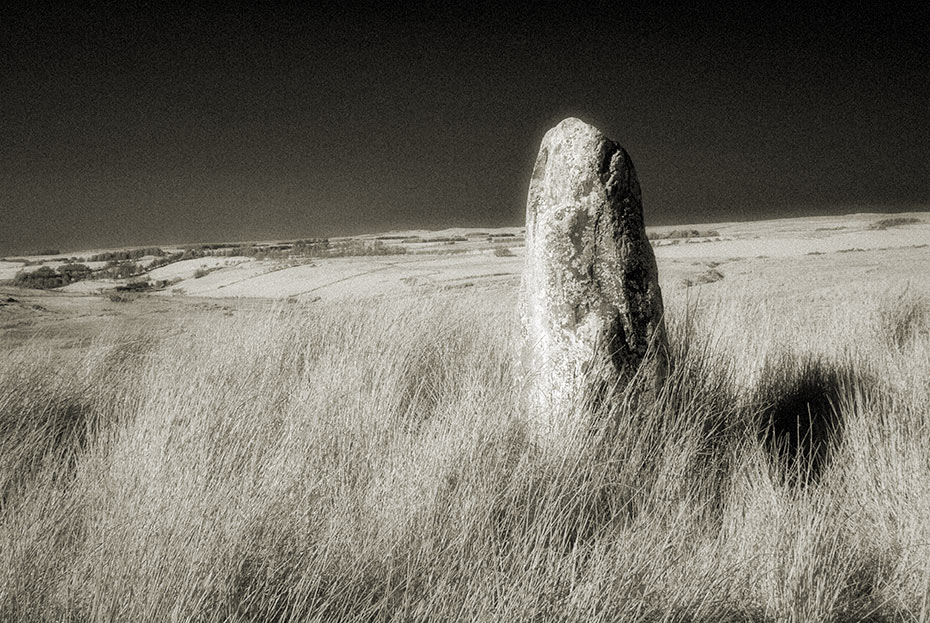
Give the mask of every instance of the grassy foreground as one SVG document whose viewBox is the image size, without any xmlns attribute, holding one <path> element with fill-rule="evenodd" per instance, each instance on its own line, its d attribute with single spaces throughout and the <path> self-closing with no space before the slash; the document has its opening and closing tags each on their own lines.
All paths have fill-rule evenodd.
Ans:
<svg viewBox="0 0 930 623">
<path fill-rule="evenodd" d="M 474 294 L 344 305 L 284 306 L 210 322 L 190 322 L 168 336 L 140 329 L 115 331 L 86 352 L 68 358 L 35 340 L 0 357 L 0 621 L 923 621 L 930 615 L 930 308 L 909 297 L 849 301 L 825 314 L 796 309 L 791 315 L 741 300 L 667 301 L 674 370 L 659 403 L 586 415 L 594 424 L 554 454 L 535 447 L 523 423 L 515 350 L 520 334 L 511 302 Z"/>
</svg>

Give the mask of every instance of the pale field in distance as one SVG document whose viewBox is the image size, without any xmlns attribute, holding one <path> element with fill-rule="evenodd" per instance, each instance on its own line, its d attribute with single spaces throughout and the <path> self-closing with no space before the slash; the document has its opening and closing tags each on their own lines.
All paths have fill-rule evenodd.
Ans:
<svg viewBox="0 0 930 623">
<path fill-rule="evenodd" d="M 922 621 L 930 618 L 930 521 L 930 213 L 870 215 L 651 228 L 671 333 L 673 373 L 659 402 L 607 412 L 581 404 L 576 415 L 594 423 L 554 455 L 536 447 L 525 428 L 516 353 L 520 341 L 516 305 L 523 250 L 521 229 L 384 233 L 380 243 L 405 247 L 404 255 L 276 260 L 241 256 L 192 258 L 153 270 L 150 278 L 174 282 L 158 292 L 111 298 L 116 281 L 86 281 L 47 291 L 0 287 L 0 619 L 61 621 L 470 620 L 503 621 Z M 0 279 L 12 279 L 24 262 L 0 262 Z"/>
</svg>

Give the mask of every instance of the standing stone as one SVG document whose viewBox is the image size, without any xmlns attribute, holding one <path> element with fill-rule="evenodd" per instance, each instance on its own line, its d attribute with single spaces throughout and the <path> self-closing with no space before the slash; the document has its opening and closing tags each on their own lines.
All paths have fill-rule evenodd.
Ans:
<svg viewBox="0 0 930 623">
<path fill-rule="evenodd" d="M 526 222 L 526 263 L 523 281 L 522 306 L 525 341 L 523 360 L 528 369 L 529 408 L 535 433 L 546 439 L 568 433 L 583 401 L 634 381 L 640 396 L 654 394 L 664 380 L 667 366 L 667 342 L 655 256 L 645 234 L 640 188 L 628 152 L 593 127 L 575 118 L 568 118 L 547 132 L 541 145 L 529 187 Z"/>
</svg>

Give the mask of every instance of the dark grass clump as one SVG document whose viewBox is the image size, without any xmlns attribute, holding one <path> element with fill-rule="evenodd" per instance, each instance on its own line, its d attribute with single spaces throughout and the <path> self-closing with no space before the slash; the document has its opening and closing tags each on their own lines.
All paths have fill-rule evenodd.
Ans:
<svg viewBox="0 0 930 623">
<path fill-rule="evenodd" d="M 799 359 L 783 355 L 768 360 L 764 366 L 761 383 L 756 389 L 752 403 L 758 408 L 759 436 L 771 459 L 772 464 L 788 484 L 806 484 L 818 480 L 828 464 L 832 453 L 841 444 L 844 428 L 844 416 L 842 405 L 846 403 L 845 397 L 860 388 L 875 386 L 867 374 L 847 363 L 831 361 L 822 356 L 806 355 Z"/>
</svg>

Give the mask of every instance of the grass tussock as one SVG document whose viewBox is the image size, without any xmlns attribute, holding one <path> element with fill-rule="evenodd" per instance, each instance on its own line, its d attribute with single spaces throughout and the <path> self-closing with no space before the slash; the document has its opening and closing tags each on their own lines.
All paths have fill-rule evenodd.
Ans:
<svg viewBox="0 0 930 623">
<path fill-rule="evenodd" d="M 930 302 L 924 297 L 913 293 L 905 289 L 902 293 L 890 296 L 879 306 L 876 326 L 881 339 L 886 340 L 892 347 L 903 348 L 913 341 L 917 341 L 921 338 L 925 338 L 930 331 Z"/>
<path fill-rule="evenodd" d="M 140 330 L 111 335 L 83 355 L 65 359 L 34 342 L 0 361 L 0 619 L 27 621 L 518 621 L 919 621 L 930 615 L 930 493 L 930 410 L 930 338 L 907 310 L 874 301 L 862 312 L 810 324 L 737 301 L 669 302 L 671 376 L 654 404 L 622 399 L 578 408 L 589 425 L 564 441 L 557 454 L 537 446 L 523 416 L 515 351 L 519 335 L 511 304 L 452 293 L 441 298 L 306 307 L 293 305 L 181 327 L 175 335 L 156 336 Z M 909 326 L 903 343 L 890 337 Z"/>
</svg>

